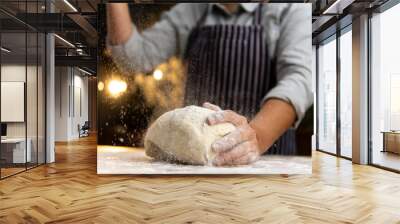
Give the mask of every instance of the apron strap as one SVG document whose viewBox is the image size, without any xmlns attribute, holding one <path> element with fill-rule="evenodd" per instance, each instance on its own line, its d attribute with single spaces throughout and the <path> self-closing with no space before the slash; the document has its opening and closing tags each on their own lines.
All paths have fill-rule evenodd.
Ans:
<svg viewBox="0 0 400 224">
<path fill-rule="evenodd" d="M 197 22 L 195 27 L 198 28 L 202 26 L 205 21 L 209 11 L 210 11 L 209 6 L 209 4 L 205 9 L 200 18 Z"/>
<path fill-rule="evenodd" d="M 259 3 L 259 5 L 255 11 L 254 14 L 253 24 L 256 25 L 261 25 L 262 21 L 262 9 L 263 3 Z"/>
</svg>

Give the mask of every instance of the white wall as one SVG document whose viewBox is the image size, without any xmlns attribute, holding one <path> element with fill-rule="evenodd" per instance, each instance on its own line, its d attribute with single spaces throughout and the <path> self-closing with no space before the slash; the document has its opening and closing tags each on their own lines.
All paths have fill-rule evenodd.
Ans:
<svg viewBox="0 0 400 224">
<path fill-rule="evenodd" d="M 76 68 L 68 67 L 56 67 L 56 75 L 55 108 L 55 129 L 56 127 L 55 138 L 56 141 L 67 141 L 79 138 L 78 125 L 83 125 L 88 119 L 88 78 Z M 81 112 L 80 114 L 79 105 L 81 105 Z"/>
<path fill-rule="evenodd" d="M 76 74 L 77 70 L 74 70 L 75 76 L 74 74 L 74 79 L 73 86 L 74 86 L 72 94 L 74 94 L 74 95 L 70 97 L 75 101 L 70 104 L 74 106 L 71 109 L 72 113 L 71 114 L 71 130 L 70 135 L 74 138 L 78 138 L 79 136 L 78 129 L 78 125 L 82 126 L 86 120 L 87 122 L 88 120 L 88 79 L 85 75 L 85 77 L 81 76 L 83 74 L 79 72 L 77 76 Z"/>
<path fill-rule="evenodd" d="M 18 81 L 25 82 L 25 73 L 26 73 L 25 69 L 26 69 L 24 64 L 24 66 L 20 65 L 2 65 L 1 68 L 1 80 L 4 81 Z M 20 122 L 16 123 L 7 123 L 7 137 L 25 137 L 25 123 L 23 122 Z M 7 108 L 1 108 L 2 110 Z"/>
<path fill-rule="evenodd" d="M 28 138 L 30 133 L 34 133 L 29 129 L 35 130 L 35 136 L 36 134 L 36 123 L 37 117 L 36 113 L 32 113 L 32 111 L 36 111 L 37 101 L 36 96 L 36 81 L 29 74 L 36 74 L 36 66 L 29 66 L 14 64 L 7 65 L 1 65 L 1 81 L 6 81 L 4 82 L 11 81 L 26 82 L 25 78 L 26 74 L 26 70 L 28 73 L 29 85 L 27 89 L 27 102 L 29 109 L 27 108 L 28 131 Z M 7 137 L 25 137 L 25 122 L 12 122 L 7 124 Z M 1 110 L 5 110 L 8 108 L 1 108 Z"/>
<path fill-rule="evenodd" d="M 69 90 L 68 91 L 70 80 L 68 67 L 56 67 L 55 70 L 55 141 L 68 141 L 68 128 L 69 106 L 68 102 L 69 98 L 68 94 Z"/>
</svg>

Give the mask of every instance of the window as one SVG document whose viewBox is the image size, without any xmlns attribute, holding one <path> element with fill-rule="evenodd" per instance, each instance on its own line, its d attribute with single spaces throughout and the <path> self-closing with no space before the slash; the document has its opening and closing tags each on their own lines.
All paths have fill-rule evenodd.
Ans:
<svg viewBox="0 0 400 224">
<path fill-rule="evenodd" d="M 1 115 L 1 135 L 2 137 L 0 147 L 0 178 L 4 178 L 37 166 L 41 164 L 45 163 L 45 60 L 46 56 L 45 47 L 45 34 L 26 24 L 22 21 L 13 16 L 14 12 L 9 14 L 2 11 L 0 15 L 4 21 L 9 21 L 0 24 L 0 77 L 1 87 L 0 96 L 2 100 L 0 107 Z M 20 16 L 28 15 L 25 13 L 39 13 L 45 2 L 41 1 L 28 2 L 26 1 L 15 2 L 9 1 L 1 1 L 0 7 L 16 10 Z"/>
<path fill-rule="evenodd" d="M 319 46 L 318 51 L 318 64 L 319 62 L 318 77 L 319 82 L 318 85 L 318 105 L 319 103 L 318 116 L 319 121 L 318 124 L 318 149 L 324 151 L 332 153 L 336 153 L 336 74 L 336 40 L 334 36 L 331 41 Z"/>
<path fill-rule="evenodd" d="M 372 149 L 371 158 L 373 164 L 397 170 L 400 170 L 400 76 L 400 65 L 399 61 L 400 43 L 400 33 L 397 28 L 400 20 L 400 5 L 397 5 L 379 14 L 375 14 L 371 20 L 372 38 L 372 61 L 371 65 L 372 69 L 371 76 L 370 119 L 371 123 L 370 128 L 370 135 L 372 143 Z"/>
<path fill-rule="evenodd" d="M 345 157 L 352 158 L 352 37 L 351 26 L 342 31 L 344 32 L 340 37 L 340 123 L 340 145 L 340 154 Z"/>
</svg>

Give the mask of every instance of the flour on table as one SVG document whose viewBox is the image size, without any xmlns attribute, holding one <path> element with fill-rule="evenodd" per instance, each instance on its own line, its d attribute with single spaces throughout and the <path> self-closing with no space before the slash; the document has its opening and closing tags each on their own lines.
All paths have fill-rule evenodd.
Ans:
<svg viewBox="0 0 400 224">
<path fill-rule="evenodd" d="M 211 144 L 216 140 L 226 135 L 235 129 L 233 125 L 229 123 L 220 124 L 211 126 L 206 123 L 206 118 L 215 111 L 206 108 L 195 106 L 189 106 L 177 109 L 168 112 L 159 117 L 149 128 L 146 134 L 144 144 L 147 155 L 156 159 L 171 162 L 179 162 L 196 165 L 211 165 L 215 155 L 211 149 Z"/>
</svg>

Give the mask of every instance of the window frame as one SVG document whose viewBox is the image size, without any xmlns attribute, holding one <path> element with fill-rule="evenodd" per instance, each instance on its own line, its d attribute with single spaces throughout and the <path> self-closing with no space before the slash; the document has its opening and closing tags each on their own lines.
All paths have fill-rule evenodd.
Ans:
<svg viewBox="0 0 400 224">
<path fill-rule="evenodd" d="M 316 129 L 316 150 L 324 153 L 348 160 L 352 161 L 352 158 L 342 155 L 341 151 L 341 121 L 340 114 L 341 110 L 340 109 L 341 99 L 340 95 L 341 73 L 341 67 L 340 62 L 341 58 L 340 51 L 340 41 L 341 36 L 347 33 L 352 31 L 352 22 L 339 29 L 334 33 L 326 38 L 320 41 L 316 45 L 316 124 L 317 122 Z M 328 151 L 320 148 L 319 137 L 320 130 L 319 129 L 319 121 L 320 123 L 319 114 L 320 109 L 319 98 L 320 93 L 319 90 L 319 79 L 320 75 L 319 71 L 320 57 L 318 49 L 322 44 L 326 44 L 332 41 L 336 41 L 336 102 L 336 153 L 328 152 Z"/>
</svg>

